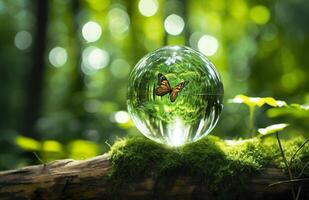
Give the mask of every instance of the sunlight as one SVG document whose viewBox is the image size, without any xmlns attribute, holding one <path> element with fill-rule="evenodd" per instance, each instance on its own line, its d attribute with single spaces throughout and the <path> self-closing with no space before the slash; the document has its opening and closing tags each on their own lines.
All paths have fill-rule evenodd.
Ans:
<svg viewBox="0 0 309 200">
<path fill-rule="evenodd" d="M 169 33 L 171 35 L 176 35 L 174 36 L 181 34 L 182 30 L 183 31 L 185 24 L 183 18 L 175 14 L 171 14 L 165 19 L 164 23 L 164 27 L 167 33 Z"/>
<path fill-rule="evenodd" d="M 140 0 L 138 6 L 138 8 L 140 12 L 143 16 L 150 17 L 154 15 L 155 15 L 158 10 L 159 4 L 158 6 L 158 1 L 156 0 Z"/>
<path fill-rule="evenodd" d="M 234 146 L 242 144 L 248 142 L 252 142 L 256 139 L 254 138 L 250 138 L 252 139 L 228 139 L 224 140 L 225 144 L 228 146 Z"/>
<path fill-rule="evenodd" d="M 179 146 L 185 143 L 187 139 L 188 133 L 188 131 L 189 127 L 185 126 L 180 118 L 176 118 L 175 122 L 170 124 L 168 130 L 168 144 L 172 146 Z"/>
<path fill-rule="evenodd" d="M 61 47 L 55 47 L 50 51 L 49 56 L 49 60 L 51 64 L 55 67 L 60 67 L 64 65 L 67 61 L 68 54 L 67 53 L 66 49 L 65 49 Z"/>
<path fill-rule="evenodd" d="M 207 56 L 211 56 L 215 54 L 217 52 L 219 44 L 216 38 L 210 35 L 204 35 L 199 39 L 198 44 L 198 48 L 200 52 L 201 52 Z"/>
<path fill-rule="evenodd" d="M 257 104 L 260 100 L 260 98 L 258 97 L 250 97 L 251 98 L 249 98 L 251 102 L 252 100 L 252 102 Z"/>
<path fill-rule="evenodd" d="M 98 23 L 91 21 L 90 21 L 85 24 L 84 25 L 82 29 L 82 34 L 84 38 L 87 42 L 93 42 L 97 41 L 100 37 L 102 33 L 102 31 L 101 27 Z"/>
</svg>

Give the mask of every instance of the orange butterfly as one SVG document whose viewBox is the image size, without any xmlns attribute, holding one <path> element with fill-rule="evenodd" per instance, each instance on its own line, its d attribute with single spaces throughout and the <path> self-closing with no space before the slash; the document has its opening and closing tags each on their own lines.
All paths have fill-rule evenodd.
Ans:
<svg viewBox="0 0 309 200">
<path fill-rule="evenodd" d="M 155 91 L 155 92 L 157 96 L 163 96 L 167 94 L 168 93 L 170 93 L 170 98 L 171 102 L 173 102 L 175 101 L 177 97 L 179 92 L 187 85 L 188 81 L 183 81 L 175 86 L 173 89 L 171 87 L 168 80 L 167 79 L 162 73 L 159 73 L 158 76 L 158 86 Z"/>
</svg>

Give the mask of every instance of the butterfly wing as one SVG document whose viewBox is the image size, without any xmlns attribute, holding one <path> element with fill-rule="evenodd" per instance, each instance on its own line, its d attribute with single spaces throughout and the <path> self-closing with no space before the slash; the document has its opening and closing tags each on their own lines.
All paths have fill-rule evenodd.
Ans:
<svg viewBox="0 0 309 200">
<path fill-rule="evenodd" d="M 174 102 L 175 101 L 177 97 L 179 92 L 181 92 L 182 89 L 187 85 L 188 81 L 184 81 L 175 86 L 171 92 L 170 97 L 171 102 Z"/>
<path fill-rule="evenodd" d="M 167 95 L 166 94 L 171 92 L 171 88 L 169 83 L 167 79 L 163 74 L 159 73 L 158 76 L 158 86 L 155 90 L 156 95 L 161 96 Z"/>
</svg>

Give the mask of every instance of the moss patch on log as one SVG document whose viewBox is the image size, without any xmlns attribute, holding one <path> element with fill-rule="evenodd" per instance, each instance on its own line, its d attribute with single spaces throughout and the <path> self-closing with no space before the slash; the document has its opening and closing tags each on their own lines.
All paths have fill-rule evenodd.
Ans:
<svg viewBox="0 0 309 200">
<path fill-rule="evenodd" d="M 159 144 L 143 137 L 136 137 L 120 139 L 112 146 L 109 152 L 113 167 L 111 179 L 118 185 L 141 179 L 154 173 L 158 179 L 162 179 L 179 175 L 187 175 L 195 177 L 199 177 L 201 181 L 206 182 L 209 191 L 214 195 L 221 195 L 233 190 L 233 194 L 237 194 L 237 190 L 241 190 L 241 186 L 245 178 L 249 176 L 257 173 L 264 167 L 274 166 L 284 168 L 284 164 L 279 149 L 276 139 L 272 137 L 262 139 L 258 138 L 254 138 L 249 140 L 227 141 L 222 140 L 214 136 L 209 136 L 196 142 L 192 143 L 176 148 L 172 148 L 165 145 Z M 306 145 L 297 155 L 291 165 L 294 174 L 298 174 L 309 160 L 309 145 Z M 290 140 L 282 140 L 283 147 L 288 161 L 305 139 L 300 137 Z M 305 177 L 309 176 L 309 169 L 307 168 L 304 173 Z"/>
</svg>

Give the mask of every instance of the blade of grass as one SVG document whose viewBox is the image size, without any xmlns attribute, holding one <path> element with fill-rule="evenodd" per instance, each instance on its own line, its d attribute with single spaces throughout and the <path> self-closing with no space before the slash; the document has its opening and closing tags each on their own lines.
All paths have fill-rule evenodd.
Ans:
<svg viewBox="0 0 309 200">
<path fill-rule="evenodd" d="M 289 162 L 290 166 L 293 160 L 297 154 L 306 144 L 307 143 L 309 142 L 309 138 L 306 139 L 306 140 L 297 150 L 292 156 Z"/>
<path fill-rule="evenodd" d="M 254 118 L 255 106 L 249 106 L 249 133 L 251 137 L 253 137 L 255 132 L 254 123 Z"/>
<path fill-rule="evenodd" d="M 289 165 L 285 156 L 281 143 L 279 136 L 279 134 L 280 133 L 276 132 L 276 135 L 278 143 L 281 153 L 283 160 L 288 171 L 289 177 L 291 181 L 293 178 L 293 176 Z M 292 191 L 293 199 L 295 200 L 296 198 L 294 187 L 293 183 L 292 186 Z"/>
<path fill-rule="evenodd" d="M 38 153 L 34 152 L 33 153 L 35 156 L 39 161 L 39 162 L 45 166 L 47 164 L 36 154 Z"/>
</svg>

